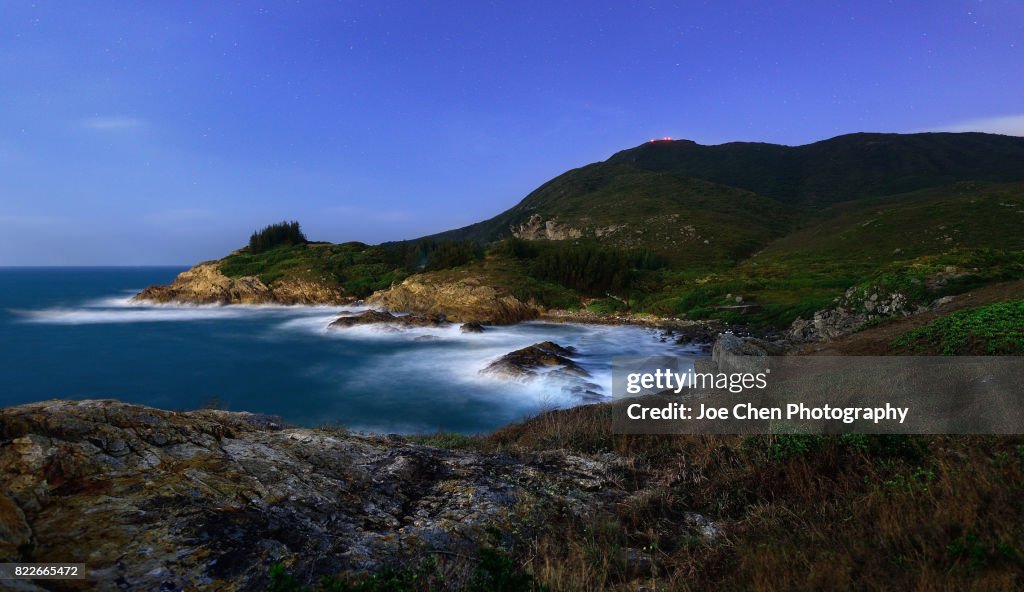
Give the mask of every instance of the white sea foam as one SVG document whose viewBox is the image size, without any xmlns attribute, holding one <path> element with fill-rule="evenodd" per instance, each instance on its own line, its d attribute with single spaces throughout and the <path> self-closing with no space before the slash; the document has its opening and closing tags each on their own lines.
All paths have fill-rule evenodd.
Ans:
<svg viewBox="0 0 1024 592">
<path fill-rule="evenodd" d="M 328 383 L 335 381 L 343 392 L 392 392 L 415 399 L 416 385 L 430 384 L 430 388 L 443 388 L 451 400 L 498 402 L 499 407 L 528 414 L 546 408 L 572 406 L 585 400 L 571 389 L 590 391 L 585 397 L 610 396 L 612 356 L 685 355 L 698 353 L 694 349 L 660 341 L 657 332 L 643 327 L 558 324 L 532 322 L 509 326 L 486 326 L 483 333 L 463 333 L 457 323 L 441 327 L 407 327 L 389 324 L 373 324 L 342 328 L 328 328 L 331 321 L 341 315 L 356 315 L 370 308 L 365 306 L 200 305 L 141 303 L 131 300 L 128 294 L 92 300 L 76 307 L 10 311 L 22 322 L 58 325 L 216 321 L 262 318 L 270 321 L 258 339 L 279 340 L 305 336 L 366 353 L 355 373 L 350 365 L 318 366 L 315 371 Z M 571 357 L 591 375 L 586 379 L 542 371 L 534 379 L 520 380 L 479 372 L 493 361 L 510 352 L 546 340 L 577 349 Z"/>
<path fill-rule="evenodd" d="M 221 319 L 238 318 L 244 315 L 244 311 L 208 309 L 158 309 L 146 308 L 122 310 L 78 308 L 54 308 L 36 311 L 12 310 L 13 314 L 26 322 L 69 325 L 92 324 L 188 321 L 211 319 Z"/>
<path fill-rule="evenodd" d="M 9 312 L 24 322 L 69 325 L 158 322 L 178 322 L 208 320 L 223 320 L 247 318 L 255 315 L 289 317 L 334 317 L 345 309 L 337 306 L 273 305 L 252 305 L 246 304 L 230 305 L 139 302 L 131 299 L 131 295 L 107 297 L 91 300 L 78 307 L 62 307 L 33 310 L 14 309 Z"/>
<path fill-rule="evenodd" d="M 512 399 L 525 407 L 561 407 L 581 403 L 580 395 L 569 390 L 576 386 L 608 397 L 611 390 L 611 357 L 623 355 L 695 355 L 698 350 L 660 341 L 657 332 L 647 328 L 627 326 L 552 324 L 535 322 L 509 326 L 489 326 L 481 333 L 462 333 L 457 324 L 437 328 L 411 327 L 378 324 L 332 329 L 311 318 L 284 322 L 280 329 L 312 331 L 333 339 L 343 341 L 418 344 L 421 355 L 410 355 L 409 349 L 398 349 L 391 353 L 374 355 L 362 374 L 366 381 L 389 382 L 397 389 L 411 376 L 430 376 L 449 386 L 454 394 L 466 392 L 468 396 Z M 577 348 L 572 358 L 591 375 L 585 379 L 540 370 L 537 377 L 523 380 L 479 372 L 489 364 L 507 353 L 543 341 L 553 341 L 563 346 Z M 351 385 L 358 388 L 369 388 L 368 384 Z"/>
</svg>

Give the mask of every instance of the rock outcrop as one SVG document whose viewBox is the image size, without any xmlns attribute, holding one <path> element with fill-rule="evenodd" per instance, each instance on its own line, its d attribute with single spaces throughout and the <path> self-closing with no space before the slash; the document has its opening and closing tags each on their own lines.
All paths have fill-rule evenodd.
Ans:
<svg viewBox="0 0 1024 592">
<path fill-rule="evenodd" d="M 563 347 L 550 341 L 544 341 L 506 354 L 486 366 L 480 373 L 498 375 L 516 379 L 536 377 L 539 369 L 555 369 L 559 372 L 581 377 L 589 376 L 588 372 L 568 357 L 575 353 L 574 349 Z"/>
<path fill-rule="evenodd" d="M 374 570 L 390 564 L 416 565 L 424 556 L 472 557 L 487 528 L 524 530 L 537 523 L 537 513 L 555 506 L 580 515 L 596 505 L 617 500 L 619 467 L 613 455 L 591 457 L 554 452 L 508 455 L 449 450 L 411 444 L 397 437 L 356 436 L 347 433 L 286 427 L 266 416 L 210 410 L 178 413 L 110 401 L 48 401 L 0 409 L 0 562 L 84 562 L 87 580 L 63 580 L 60 590 L 266 590 L 270 564 L 281 562 L 304 582 L 316 582 L 320 576 L 355 570 Z M 26 581 L 22 590 L 44 590 Z"/>
<path fill-rule="evenodd" d="M 793 322 L 788 331 L 787 338 L 796 343 L 827 341 L 855 332 L 871 322 L 887 318 L 907 316 L 915 311 L 904 294 L 897 292 L 888 292 L 877 287 L 872 288 L 850 287 L 843 296 L 838 298 L 834 307 L 817 311 L 811 319 L 798 318 Z"/>
<path fill-rule="evenodd" d="M 563 347 L 551 341 L 544 341 L 506 354 L 488 364 L 479 373 L 520 381 L 530 381 L 541 378 L 557 380 L 563 392 L 585 402 L 596 402 L 604 399 L 601 386 L 589 381 L 590 373 L 570 357 L 576 355 L 576 350 L 571 347 Z"/>
<path fill-rule="evenodd" d="M 792 347 L 791 343 L 784 339 L 768 340 L 750 336 L 742 336 L 729 332 L 722 332 L 717 335 L 711 347 L 711 356 L 698 358 L 694 362 L 696 372 L 727 373 L 751 373 L 756 374 L 764 371 L 768 363 L 768 356 L 776 356 L 787 355 Z"/>
<path fill-rule="evenodd" d="M 422 276 L 413 276 L 388 289 L 374 293 L 366 302 L 394 311 L 409 312 L 424 315 L 444 315 L 450 321 L 462 323 L 474 321 L 487 324 L 511 324 L 536 318 L 541 313 L 537 308 L 521 301 L 513 296 L 501 294 L 498 290 L 475 277 L 447 280 L 432 278 L 427 279 Z"/>
<path fill-rule="evenodd" d="M 460 326 L 460 331 L 463 333 L 483 333 L 484 329 L 483 325 L 479 322 L 475 321 L 471 321 L 465 323 Z"/>
<path fill-rule="evenodd" d="M 428 316 L 412 314 L 408 315 L 395 315 L 385 311 L 368 310 L 356 315 L 348 315 L 340 316 L 328 325 L 333 328 L 346 328 L 363 325 L 382 324 L 401 327 L 442 327 L 450 324 L 443 315 L 436 315 Z"/>
<path fill-rule="evenodd" d="M 172 284 L 164 286 L 149 286 L 132 299 L 141 302 L 173 302 L 197 304 L 340 304 L 352 302 L 354 298 L 345 296 L 339 288 L 326 283 L 294 278 L 283 278 L 269 286 L 255 276 L 229 278 L 222 273 L 218 262 L 212 261 L 199 264 L 179 274 Z"/>
<path fill-rule="evenodd" d="M 714 343 L 710 360 L 712 367 L 709 371 L 727 373 L 755 373 L 763 371 L 765 363 L 765 357 L 769 355 L 767 350 L 754 340 L 743 338 L 731 333 L 722 333 Z M 709 372 L 708 368 L 701 369 Z"/>
<path fill-rule="evenodd" d="M 545 221 L 539 214 L 533 214 L 527 221 L 522 224 L 510 228 L 514 237 L 526 240 L 564 240 L 580 238 L 584 235 L 582 230 L 565 225 L 553 219 Z"/>
</svg>

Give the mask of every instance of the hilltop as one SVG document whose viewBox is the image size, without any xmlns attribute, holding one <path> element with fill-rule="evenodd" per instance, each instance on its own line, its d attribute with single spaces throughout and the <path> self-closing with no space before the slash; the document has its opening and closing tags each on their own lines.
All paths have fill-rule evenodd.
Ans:
<svg viewBox="0 0 1024 592">
<path fill-rule="evenodd" d="M 781 216 L 787 213 L 799 216 L 843 202 L 946 186 L 962 181 L 1003 182 L 1024 180 L 1024 138 L 980 133 L 940 133 L 900 134 L 856 133 L 796 147 L 764 143 L 736 142 L 706 146 L 687 140 L 653 141 L 616 153 L 607 160 L 568 171 L 537 188 L 514 207 L 488 220 L 425 238 L 491 242 L 524 232 L 519 229 L 535 216 L 555 223 L 555 228 L 575 229 L 583 236 L 601 238 L 602 218 L 619 215 L 619 224 L 641 221 L 643 216 L 654 216 L 665 210 L 689 218 L 719 212 L 740 217 L 730 219 L 735 227 L 759 218 L 771 207 L 771 216 L 756 226 L 778 230 Z M 564 238 L 566 234 L 555 231 L 545 238 Z M 610 194 L 618 197 L 618 201 L 606 199 Z"/>
</svg>

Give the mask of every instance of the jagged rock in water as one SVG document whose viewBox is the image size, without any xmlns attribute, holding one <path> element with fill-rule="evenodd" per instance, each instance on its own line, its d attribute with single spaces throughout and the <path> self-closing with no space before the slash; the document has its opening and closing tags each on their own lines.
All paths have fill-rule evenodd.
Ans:
<svg viewBox="0 0 1024 592">
<path fill-rule="evenodd" d="M 562 387 L 562 391 L 579 399 L 583 402 L 590 403 L 605 401 L 605 396 L 602 394 L 600 385 L 590 382 L 580 380 L 574 376 L 575 380 L 573 380 L 566 386 Z"/>
<path fill-rule="evenodd" d="M 578 377 L 588 377 L 589 373 L 568 357 L 576 351 L 571 348 L 565 348 L 550 341 L 545 341 L 508 353 L 487 365 L 480 373 L 492 374 L 521 379 L 534 377 L 538 374 L 537 370 L 543 368 L 553 368 L 562 373 Z"/>
<path fill-rule="evenodd" d="M 341 316 L 330 323 L 328 327 L 337 328 L 346 328 L 355 326 L 375 324 L 383 324 L 406 327 L 443 327 L 449 324 L 443 315 L 397 315 L 384 311 L 368 310 L 357 315 Z"/>
<path fill-rule="evenodd" d="M 464 323 L 460 328 L 461 333 L 483 333 L 484 331 L 483 325 L 479 322 L 475 321 L 471 321 Z"/>
<path fill-rule="evenodd" d="M 407 443 L 402 438 L 351 435 L 342 431 L 290 428 L 267 416 L 212 410 L 179 413 L 108 401 L 48 401 L 0 409 L 0 562 L 83 562 L 88 579 L 63 581 L 61 590 L 261 590 L 267 588 L 269 565 L 279 561 L 306 583 L 315 583 L 321 576 L 356 570 L 376 570 L 388 565 L 414 565 L 435 553 L 472 557 L 488 528 L 511 523 L 526 525 L 557 506 L 581 515 L 620 498 L 620 468 L 614 455 L 594 457 L 553 452 L 512 455 L 449 450 Z"/>
</svg>

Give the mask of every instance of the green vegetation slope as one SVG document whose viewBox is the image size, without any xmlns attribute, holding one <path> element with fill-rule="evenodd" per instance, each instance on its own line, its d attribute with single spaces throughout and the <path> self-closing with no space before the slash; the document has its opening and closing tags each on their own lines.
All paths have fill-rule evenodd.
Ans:
<svg viewBox="0 0 1024 592">
<path fill-rule="evenodd" d="M 688 141 L 653 142 L 619 152 L 607 160 L 571 170 L 540 186 L 514 207 L 486 221 L 421 239 L 380 245 L 307 243 L 296 223 L 276 225 L 254 235 L 254 240 L 277 228 L 281 237 L 239 250 L 219 262 L 221 272 L 233 280 L 255 276 L 267 285 L 308 281 L 339 288 L 345 295 L 359 299 L 418 273 L 427 286 L 471 281 L 541 307 L 574 308 L 587 306 L 598 312 L 626 310 L 781 327 L 841 300 L 851 287 L 865 294 L 899 290 L 911 308 L 991 282 L 1024 277 L 1024 138 L 974 133 L 929 133 L 925 134 L 850 134 L 796 148 L 755 142 L 704 146 Z"/>
</svg>

